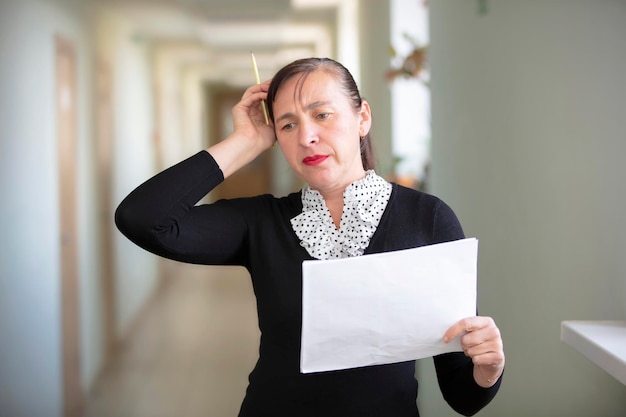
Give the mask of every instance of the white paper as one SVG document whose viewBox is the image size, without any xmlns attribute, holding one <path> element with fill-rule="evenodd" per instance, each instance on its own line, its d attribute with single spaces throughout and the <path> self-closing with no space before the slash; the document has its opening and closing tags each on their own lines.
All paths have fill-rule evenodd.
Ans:
<svg viewBox="0 0 626 417">
<path fill-rule="evenodd" d="M 303 266 L 303 295 L 301 361 L 301 372 L 306 373 L 328 371 L 413 360 L 448 352 L 461 351 L 460 337 L 444 345 L 442 338 L 447 329 L 461 319 L 476 315 L 477 258 L 478 242 L 474 237 L 461 240 L 411 249 L 328 261 L 304 261 Z"/>
</svg>

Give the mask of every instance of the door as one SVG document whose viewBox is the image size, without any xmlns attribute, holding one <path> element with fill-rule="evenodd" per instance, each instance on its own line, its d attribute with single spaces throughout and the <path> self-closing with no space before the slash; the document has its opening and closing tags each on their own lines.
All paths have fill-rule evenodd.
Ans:
<svg viewBox="0 0 626 417">
<path fill-rule="evenodd" d="M 76 135 L 77 115 L 76 96 L 76 59 L 73 44 L 58 35 L 55 40 L 56 60 L 56 101 L 57 139 L 60 217 L 59 221 L 60 227 L 61 307 L 62 333 L 63 410 L 64 417 L 74 417 L 81 415 L 82 393 L 80 381 L 79 294 L 78 277 L 76 179 Z"/>
<path fill-rule="evenodd" d="M 113 235 L 115 228 L 113 221 L 114 217 L 111 180 L 112 176 L 113 130 L 114 123 L 113 116 L 113 100 L 112 95 L 113 85 L 111 65 L 103 58 L 99 58 L 96 65 L 96 127 L 98 166 L 98 176 L 100 195 L 99 205 L 100 221 L 101 252 L 102 266 L 101 273 L 104 304 L 104 331 L 106 360 L 111 359 L 116 342 L 115 325 L 116 321 L 115 302 L 115 286 L 113 270 Z"/>
</svg>

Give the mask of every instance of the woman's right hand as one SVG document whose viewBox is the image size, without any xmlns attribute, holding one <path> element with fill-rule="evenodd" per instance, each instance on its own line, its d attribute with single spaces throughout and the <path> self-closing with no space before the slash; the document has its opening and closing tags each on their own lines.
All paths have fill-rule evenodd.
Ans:
<svg viewBox="0 0 626 417">
<path fill-rule="evenodd" d="M 267 93 L 271 79 L 261 84 L 250 86 L 244 93 L 241 100 L 233 107 L 232 112 L 233 122 L 235 133 L 252 141 L 251 146 L 259 146 L 261 152 L 271 147 L 275 141 L 275 132 L 272 124 L 266 123 L 261 101 L 267 99 Z"/>
<path fill-rule="evenodd" d="M 266 124 L 260 101 L 266 99 L 270 82 L 269 80 L 263 83 L 249 87 L 243 95 L 241 100 L 233 107 L 232 112 L 234 132 L 223 140 L 212 146 L 207 150 L 213 157 L 222 171 L 225 178 L 250 162 L 273 145 L 276 139 L 273 124 Z"/>
</svg>

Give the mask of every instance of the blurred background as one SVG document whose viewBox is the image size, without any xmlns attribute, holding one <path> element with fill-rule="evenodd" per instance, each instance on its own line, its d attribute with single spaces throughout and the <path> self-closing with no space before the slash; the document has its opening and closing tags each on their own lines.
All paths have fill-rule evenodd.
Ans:
<svg viewBox="0 0 626 417">
<path fill-rule="evenodd" d="M 245 269 L 193 266 L 162 260 L 131 244 L 116 231 L 112 221 L 115 207 L 130 190 L 157 172 L 217 142 L 230 132 L 230 108 L 254 80 L 249 52 L 254 51 L 263 81 L 292 59 L 325 55 L 341 61 L 353 74 L 374 112 L 373 136 L 379 174 L 392 181 L 435 194 L 452 206 L 469 236 L 479 238 L 479 312 L 494 317 L 503 334 L 508 365 L 501 391 L 480 416 L 623 416 L 626 411 L 626 387 L 559 339 L 563 320 L 626 320 L 626 196 L 624 158 L 626 151 L 626 48 L 626 0 L 263 0 L 4 0 L 0 1 L 0 373 L 0 416 L 236 416 L 256 354 L 258 339 L 254 298 Z M 276 147 L 220 186 L 207 199 L 271 192 L 280 196 L 300 188 Z M 416 369 L 420 383 L 419 407 L 423 417 L 454 416 L 439 394 L 431 360 L 420 360 Z"/>
</svg>

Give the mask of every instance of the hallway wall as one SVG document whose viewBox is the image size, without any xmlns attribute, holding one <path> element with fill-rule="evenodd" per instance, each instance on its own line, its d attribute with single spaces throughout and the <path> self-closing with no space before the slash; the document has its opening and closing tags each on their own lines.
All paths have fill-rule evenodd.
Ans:
<svg viewBox="0 0 626 417">
<path fill-rule="evenodd" d="M 390 0 L 363 0 L 359 9 L 359 31 L 360 48 L 361 82 L 359 86 L 361 94 L 370 104 L 373 116 L 373 120 L 370 134 L 376 158 L 376 170 L 379 175 L 389 177 L 393 172 L 392 128 L 391 123 L 392 102 L 391 91 L 384 79 L 384 75 L 389 67 L 388 59 L 381 59 L 381 53 L 387 54 L 391 40 L 390 17 Z"/>
<path fill-rule="evenodd" d="M 101 243 L 100 238 L 101 192 L 98 188 L 96 136 L 94 118 L 95 17 L 84 3 L 71 0 L 8 0 L 0 3 L 0 193 L 3 197 L 0 207 L 0 321 L 0 416 L 56 417 L 62 414 L 62 392 L 60 276 L 59 181 L 57 173 L 55 95 L 55 35 L 59 34 L 73 43 L 76 50 L 78 103 L 77 136 L 77 180 L 78 265 L 80 304 L 80 341 L 81 385 L 87 392 L 102 369 L 106 353 Z M 153 151 L 149 65 L 149 52 L 141 45 L 133 44 L 128 28 L 119 17 L 108 20 L 106 40 L 99 45 L 114 45 L 110 63 L 114 69 L 115 127 L 113 194 L 114 205 L 135 186 L 155 172 Z M 119 265 L 116 269 L 115 327 L 118 338 L 129 330 L 135 317 L 158 284 L 158 260 L 118 236 L 114 255 Z"/>
<path fill-rule="evenodd" d="M 2 2 L 0 8 L 0 192 L 3 197 L 0 207 L 1 230 L 0 273 L 0 415 L 57 416 L 61 411 L 62 386 L 61 379 L 60 265 L 59 261 L 60 245 L 55 106 L 55 35 L 60 34 L 74 43 L 77 57 L 78 79 L 77 169 L 79 242 L 79 270 L 82 324 L 82 332 L 100 323 L 98 295 L 98 240 L 92 233 L 97 217 L 95 197 L 91 133 L 89 36 L 79 7 L 70 11 L 53 3 L 26 0 Z M 102 362 L 102 352 L 96 336 L 81 338 L 83 382 L 93 379 Z"/>
<path fill-rule="evenodd" d="M 134 36 L 133 23 L 113 6 L 91 11 L 82 0 L 7 0 L 0 3 L 0 191 L 4 197 L 0 210 L 3 234 L 0 241 L 0 406 L 0 415 L 58 416 L 62 409 L 61 321 L 60 317 L 59 212 L 56 148 L 54 36 L 60 33 L 76 46 L 79 101 L 76 105 L 78 109 L 77 161 L 79 244 L 81 383 L 85 391 L 90 389 L 102 368 L 106 355 L 106 341 L 102 246 L 99 235 L 102 213 L 111 212 L 126 194 L 158 170 L 157 139 L 159 125 L 154 106 L 154 52 L 148 44 Z M 114 336 L 119 339 L 131 331 L 135 319 L 159 283 L 159 259 L 133 245 L 113 229 L 114 243 Z M 113 91 L 113 143 L 111 207 L 99 207 L 105 199 L 99 187 L 96 106 L 96 74 L 101 61 L 112 69 Z M 180 146 L 177 150 L 161 156 L 171 162 L 188 156 L 189 146 Z M 384 65 L 371 54 L 364 62 L 375 62 L 381 71 Z M 184 136 L 168 129 L 168 138 L 176 139 Z M 369 77 L 377 83 L 380 75 L 371 73 Z M 178 125 L 172 120 L 168 126 Z"/>
<path fill-rule="evenodd" d="M 97 11 L 97 53 L 112 68 L 113 122 L 112 191 L 110 212 L 113 213 L 120 201 L 137 186 L 157 172 L 156 155 L 154 108 L 154 99 L 152 85 L 151 49 L 146 44 L 135 40 L 132 22 L 114 9 L 103 8 Z M 134 319 L 159 282 L 158 259 L 135 245 L 123 236 L 114 227 L 113 234 L 114 257 L 115 316 L 115 328 L 116 336 L 121 339 L 130 331 Z"/>
<path fill-rule="evenodd" d="M 503 334 L 508 363 L 501 391 L 492 404 L 481 412 L 480 416 L 534 417 L 623 416 L 626 409 L 626 388 L 559 339 L 561 320 L 624 320 L 626 316 L 626 223 L 623 219 L 626 208 L 624 156 L 626 152 L 624 107 L 626 63 L 626 3 L 622 0 L 585 1 L 557 0 L 548 2 L 508 0 L 487 2 L 487 13 L 482 15 L 476 2 L 431 1 L 431 48 L 433 105 L 433 155 L 432 190 L 454 207 L 468 235 L 480 239 L 479 272 L 479 312 L 494 316 Z M 421 385 L 423 417 L 454 415 L 439 398 L 438 389 L 424 379 Z M 428 361 L 420 369 L 420 374 L 427 374 Z"/>
<path fill-rule="evenodd" d="M 432 30 L 433 152 L 432 191 L 452 205 L 469 235 L 480 238 L 479 311 L 495 317 L 503 332 L 508 363 L 502 391 L 482 416 L 619 416 L 626 407 L 625 388 L 559 340 L 559 323 L 567 319 L 623 319 L 626 314 L 626 257 L 622 255 L 626 201 L 622 191 L 625 119 L 620 115 L 625 89 L 626 57 L 620 42 L 625 38 L 626 4 L 621 0 L 529 2 L 509 0 L 488 3 L 487 15 L 480 14 L 476 2 L 430 1 Z M 102 14 L 96 23 L 68 0 L 6 0 L 0 3 L 0 196 L 0 216 L 0 415 L 60 416 L 61 398 L 58 191 L 54 105 L 54 34 L 60 32 L 75 42 L 78 51 L 80 104 L 78 158 L 80 249 L 82 384 L 87 390 L 104 363 L 102 294 L 97 185 L 92 93 L 94 56 L 103 53 L 113 69 L 115 105 L 113 205 L 156 170 L 152 78 L 153 51 L 132 37 L 132 23 L 119 13 Z M 376 106 L 375 137 L 382 174 L 389 170 L 391 151 L 390 91 L 381 80 L 388 63 L 379 56 L 388 48 L 388 1 L 368 0 L 359 10 L 363 94 Z M 116 334 L 122 337 L 158 284 L 158 260 L 115 233 Z M 429 360 L 420 365 L 420 406 L 424 417 L 454 415 L 439 397 Z M 167 154 L 167 158 L 180 161 L 185 155 Z"/>
</svg>

